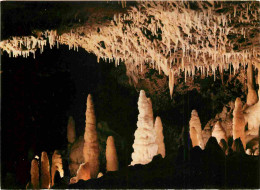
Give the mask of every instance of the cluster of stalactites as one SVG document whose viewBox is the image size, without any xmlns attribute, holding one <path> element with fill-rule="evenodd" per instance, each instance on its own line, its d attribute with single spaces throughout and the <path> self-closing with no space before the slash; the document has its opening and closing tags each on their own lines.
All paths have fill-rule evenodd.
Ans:
<svg viewBox="0 0 260 190">
<path fill-rule="evenodd" d="M 76 28 L 67 33 L 58 36 L 56 31 L 46 31 L 40 38 L 29 37 L 15 38 L 1 42 L 0 47 L 5 50 L 11 55 L 15 56 L 23 54 L 27 57 L 30 51 L 34 53 L 37 46 L 43 51 L 43 47 L 47 43 L 43 38 L 48 38 L 51 49 L 56 44 L 63 44 L 68 45 L 70 49 L 78 50 L 78 47 L 82 47 L 87 51 L 96 54 L 98 62 L 101 58 L 105 61 L 111 62 L 114 61 L 116 66 L 121 62 L 125 62 L 128 69 L 132 70 L 132 73 L 142 71 L 143 65 L 147 63 L 151 67 L 164 72 L 169 78 L 169 87 L 172 95 L 174 80 L 174 74 L 179 74 L 184 71 L 185 81 L 187 76 L 194 76 L 196 71 L 206 76 L 210 72 L 215 76 L 217 68 L 221 72 L 225 69 L 229 69 L 232 64 L 235 73 L 238 69 L 240 64 L 245 65 L 249 62 L 255 63 L 259 62 L 258 59 L 259 50 L 257 42 L 252 43 L 250 47 L 244 48 L 240 51 L 234 51 L 234 46 L 238 45 L 234 40 L 228 39 L 227 35 L 234 35 L 238 38 L 242 37 L 246 39 L 250 33 L 255 27 L 259 13 L 254 2 L 245 2 L 238 5 L 228 4 L 224 2 L 208 4 L 203 2 L 196 2 L 197 10 L 190 9 L 190 2 L 140 2 L 134 7 L 129 7 L 128 13 L 120 14 L 115 14 L 112 21 L 100 24 L 93 18 L 88 21 L 85 26 Z M 246 27 L 243 25 L 237 28 L 233 26 L 239 23 L 251 24 L 253 27 Z M 218 13 L 217 11 L 225 8 L 234 10 L 226 13 Z M 25 46 L 27 50 L 22 50 L 21 43 Z"/>
</svg>

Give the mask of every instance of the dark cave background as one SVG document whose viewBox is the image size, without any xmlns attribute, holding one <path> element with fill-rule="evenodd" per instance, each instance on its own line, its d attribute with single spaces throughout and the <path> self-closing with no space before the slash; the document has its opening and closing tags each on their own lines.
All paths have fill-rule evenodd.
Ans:
<svg viewBox="0 0 260 190">
<path fill-rule="evenodd" d="M 132 147 L 138 114 L 137 103 L 140 89 L 144 89 L 153 102 L 154 116 L 159 115 L 163 121 L 166 150 L 166 154 L 175 154 L 180 143 L 180 137 L 183 127 L 187 128 L 191 112 L 194 108 L 198 111 L 203 127 L 211 118 L 215 117 L 216 113 L 221 112 L 223 105 L 239 96 L 245 92 L 244 84 L 237 79 L 239 73 L 228 83 L 228 71 L 224 73 L 225 85 L 222 85 L 220 77 L 214 82 L 212 75 L 201 80 L 197 75 L 191 86 L 199 85 L 200 89 L 190 88 L 184 82 L 183 76 L 180 77 L 174 91 L 174 95 L 171 101 L 166 76 L 158 74 L 158 71 L 152 70 L 147 71 L 146 79 L 140 79 L 139 83 L 136 88 L 129 85 L 125 67 L 122 62 L 116 69 L 113 63 L 97 62 L 97 57 L 80 48 L 78 52 L 71 50 L 66 46 L 61 46 L 57 50 L 55 46 L 51 51 L 47 45 L 42 55 L 37 51 L 35 60 L 32 55 L 28 58 L 10 58 L 6 52 L 1 52 L 1 104 L 1 188 L 24 188 L 30 178 L 30 163 L 32 158 L 43 151 L 47 151 L 50 159 L 54 149 L 67 150 L 67 124 L 69 116 L 73 116 L 75 120 L 77 137 L 84 134 L 86 103 L 87 95 L 91 93 L 94 100 L 97 122 L 107 122 L 110 129 L 119 134 L 124 143 L 124 147 L 121 151 L 119 159 L 120 165 L 128 165 L 131 160 Z M 92 11 L 106 8 L 115 11 L 125 11 L 117 1 L 110 4 L 103 2 L 77 2 L 73 3 L 69 2 L 64 3 L 50 2 L 1 2 L 2 23 L 1 40 L 14 35 L 29 35 L 33 29 L 41 30 L 57 28 L 63 31 L 72 26 L 73 23 L 79 19 L 85 21 L 91 12 L 85 15 L 81 13 L 92 6 Z M 157 84 L 158 89 L 155 93 L 148 83 L 156 84 L 157 79 L 164 79 L 165 83 L 161 86 Z M 246 100 L 244 95 L 241 100 Z"/>
</svg>

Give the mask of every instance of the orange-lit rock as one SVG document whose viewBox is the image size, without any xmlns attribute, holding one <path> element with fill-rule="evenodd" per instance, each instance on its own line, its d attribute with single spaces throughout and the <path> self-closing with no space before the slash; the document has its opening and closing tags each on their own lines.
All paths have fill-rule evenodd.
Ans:
<svg viewBox="0 0 260 190">
<path fill-rule="evenodd" d="M 107 139 L 106 148 L 106 167 L 107 171 L 117 171 L 118 169 L 118 161 L 116 149 L 113 136 L 109 136 Z"/>
<path fill-rule="evenodd" d="M 48 156 L 46 152 L 42 152 L 41 157 L 41 188 L 48 189 L 50 188 L 51 181 L 50 174 L 50 168 Z"/>
<path fill-rule="evenodd" d="M 31 168 L 30 172 L 31 176 L 31 180 L 32 188 L 35 189 L 39 189 L 39 170 L 38 161 L 35 159 L 33 159 L 31 163 Z"/>
<path fill-rule="evenodd" d="M 246 148 L 245 135 L 245 121 L 243 113 L 241 98 L 237 98 L 235 102 L 235 107 L 233 113 L 233 139 L 236 140 L 234 139 L 240 138 L 242 142 L 244 149 Z"/>
<path fill-rule="evenodd" d="M 196 146 L 200 146 L 203 150 L 205 147 L 202 137 L 202 133 L 201 124 L 198 114 L 196 110 L 192 110 L 191 117 L 189 124 L 190 132 L 190 139 L 191 137 L 193 147 Z"/>
<path fill-rule="evenodd" d="M 68 142 L 72 144 L 75 140 L 76 136 L 75 127 L 75 122 L 72 116 L 70 116 L 68 121 L 67 130 L 67 136 Z"/>
<path fill-rule="evenodd" d="M 221 139 L 224 139 L 227 143 L 227 138 L 226 133 L 222 126 L 221 127 L 221 123 L 219 121 L 214 125 L 212 133 L 212 136 L 216 138 L 218 143 L 220 143 Z"/>
<path fill-rule="evenodd" d="M 87 100 L 86 120 L 86 123 L 84 137 L 84 143 L 83 152 L 84 162 L 89 164 L 91 178 L 96 178 L 99 172 L 99 145 L 97 136 L 96 125 L 96 118 L 94 108 L 93 99 L 92 101 L 92 97 L 89 93 Z"/>
<path fill-rule="evenodd" d="M 55 150 L 52 156 L 52 160 L 51 173 L 52 182 L 51 183 L 51 187 L 55 184 L 54 179 L 56 171 L 58 171 L 60 175 L 61 179 L 64 175 L 64 173 L 63 168 L 61 155 L 59 154 L 57 150 Z"/>
<path fill-rule="evenodd" d="M 164 159 L 166 153 L 165 152 L 164 136 L 163 133 L 163 127 L 161 119 L 159 116 L 157 116 L 155 122 L 155 126 L 154 124 L 156 135 L 156 143 L 158 146 L 158 150 L 157 154 L 161 154 Z"/>
</svg>

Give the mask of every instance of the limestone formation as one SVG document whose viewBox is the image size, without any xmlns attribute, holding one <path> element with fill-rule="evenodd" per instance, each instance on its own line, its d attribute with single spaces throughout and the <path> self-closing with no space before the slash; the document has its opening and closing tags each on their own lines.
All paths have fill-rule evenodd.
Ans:
<svg viewBox="0 0 260 190">
<path fill-rule="evenodd" d="M 203 149 L 205 148 L 202 137 L 202 133 L 201 124 L 198 114 L 196 110 L 192 110 L 191 117 L 189 124 L 190 130 L 190 139 L 191 137 L 193 147 L 196 146 L 200 146 L 201 149 Z"/>
<path fill-rule="evenodd" d="M 245 121 L 243 113 L 242 103 L 240 98 L 237 98 L 235 102 L 235 107 L 233 113 L 233 138 L 234 140 L 240 138 L 242 142 L 244 149 L 246 148 L 245 135 Z"/>
<path fill-rule="evenodd" d="M 84 163 L 83 151 L 84 143 L 84 139 L 81 135 L 70 148 L 69 157 L 69 164 L 70 176 L 76 176 L 77 171 L 80 165 L 80 164 Z"/>
<path fill-rule="evenodd" d="M 67 132 L 67 136 L 68 142 L 72 144 L 75 140 L 76 136 L 75 127 L 75 122 L 72 116 L 70 116 L 68 121 Z"/>
<path fill-rule="evenodd" d="M 51 181 L 50 174 L 50 168 L 48 156 L 46 152 L 42 152 L 41 157 L 41 188 L 48 189 L 50 188 Z"/>
<path fill-rule="evenodd" d="M 158 146 L 155 141 L 156 141 L 156 136 L 154 128 L 153 113 L 151 102 L 146 96 L 144 91 L 142 90 L 141 89 L 138 102 L 139 116 L 138 114 L 137 128 L 135 132 L 135 138 L 133 146 L 134 151 L 132 154 L 132 160 L 131 165 L 139 164 L 143 164 L 144 165 L 152 161 L 152 158 L 156 155 L 158 150 Z"/>
<path fill-rule="evenodd" d="M 202 135 L 203 143 L 204 144 L 206 145 L 208 140 L 211 136 L 211 130 L 209 125 L 206 125 L 202 131 Z"/>
<path fill-rule="evenodd" d="M 156 144 L 158 145 L 158 149 L 157 154 L 161 154 L 163 159 L 165 156 L 165 146 L 164 142 L 163 127 L 161 119 L 159 116 L 157 116 L 155 121 L 155 125 L 156 139 Z"/>
<path fill-rule="evenodd" d="M 61 178 L 63 178 L 64 174 L 63 168 L 61 155 L 59 154 L 57 150 L 55 150 L 52 157 L 51 175 L 52 180 L 51 184 L 51 188 L 54 184 L 54 180 L 56 171 L 58 171 Z"/>
<path fill-rule="evenodd" d="M 87 100 L 86 120 L 86 123 L 84 137 L 84 145 L 83 150 L 84 162 L 89 164 L 91 178 L 96 178 L 99 172 L 99 145 L 97 136 L 96 125 L 96 117 L 95 115 L 94 106 L 91 94 L 89 94 Z"/>
<path fill-rule="evenodd" d="M 221 139 L 224 139 L 227 143 L 227 137 L 225 131 L 221 125 L 221 124 L 219 121 L 214 125 L 212 133 L 212 137 L 215 137 L 216 138 L 218 143 L 220 143 Z"/>
<path fill-rule="evenodd" d="M 116 149 L 113 136 L 109 136 L 107 139 L 106 148 L 106 167 L 107 171 L 117 171 L 118 169 L 118 161 Z"/>
<path fill-rule="evenodd" d="M 247 72 L 247 85 L 248 89 L 247 102 L 246 101 L 247 106 L 251 106 L 258 102 L 258 99 L 257 94 L 254 87 L 253 78 L 253 72 L 252 63 L 250 62 L 246 65 L 248 65 Z"/>
<path fill-rule="evenodd" d="M 39 187 L 39 170 L 38 161 L 35 159 L 33 159 L 31 163 L 31 168 L 30 172 L 31 176 L 31 180 L 32 188 L 34 189 L 38 189 Z"/>
</svg>

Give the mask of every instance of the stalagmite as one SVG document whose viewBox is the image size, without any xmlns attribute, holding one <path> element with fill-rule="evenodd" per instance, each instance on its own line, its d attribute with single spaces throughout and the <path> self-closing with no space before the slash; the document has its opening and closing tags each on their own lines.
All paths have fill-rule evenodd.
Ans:
<svg viewBox="0 0 260 190">
<path fill-rule="evenodd" d="M 235 107 L 233 113 L 233 139 L 236 140 L 234 139 L 240 138 L 242 142 L 244 149 L 246 148 L 245 135 L 245 121 L 243 113 L 242 103 L 240 99 L 241 98 L 237 98 L 235 102 Z"/>
<path fill-rule="evenodd" d="M 81 163 L 84 163 L 83 151 L 84 143 L 84 139 L 82 136 L 78 138 L 70 148 L 69 159 L 69 165 L 70 175 L 72 176 L 76 176 L 77 171 Z"/>
<path fill-rule="evenodd" d="M 163 159 L 165 156 L 165 146 L 164 142 L 163 127 L 161 119 L 159 116 L 157 116 L 155 122 L 154 129 L 155 127 L 156 139 L 156 144 L 158 145 L 158 149 L 157 154 L 161 154 Z"/>
<path fill-rule="evenodd" d="M 202 131 L 202 134 L 203 144 L 206 145 L 208 140 L 211 136 L 211 130 L 209 125 L 206 125 Z"/>
<path fill-rule="evenodd" d="M 41 157 L 41 188 L 48 189 L 50 188 L 50 184 L 51 180 L 50 175 L 50 168 L 48 156 L 46 152 L 42 152 Z"/>
<path fill-rule="evenodd" d="M 83 154 L 85 163 L 89 163 L 91 178 L 96 178 L 99 171 L 99 145 L 97 136 L 96 125 L 96 119 L 95 115 L 94 106 L 92 99 L 92 97 L 89 93 L 87 100 L 86 120 L 86 123 L 84 137 L 84 143 Z"/>
<path fill-rule="evenodd" d="M 152 158 L 157 154 L 158 146 L 155 141 L 156 139 L 156 135 L 154 130 L 153 121 L 153 113 L 150 100 L 146 97 L 145 92 L 141 89 L 138 102 L 139 116 L 138 114 L 137 128 L 135 132 L 135 138 L 133 146 L 134 151 L 132 154 L 132 160 L 131 165 L 139 164 L 143 164 L 144 165 L 150 162 L 151 162 Z"/>
<path fill-rule="evenodd" d="M 248 89 L 247 102 L 246 101 L 247 106 L 251 106 L 255 104 L 258 100 L 257 94 L 254 87 L 253 80 L 253 70 L 252 63 L 248 63 L 247 74 L 247 85 Z"/>
<path fill-rule="evenodd" d="M 191 114 L 191 118 L 189 123 L 190 133 L 190 139 L 191 137 L 193 147 L 196 146 L 200 146 L 201 149 L 204 149 L 205 147 L 204 142 L 203 144 L 202 133 L 201 124 L 198 114 L 196 110 L 192 110 Z"/>
<path fill-rule="evenodd" d="M 70 116 L 68 121 L 67 132 L 67 136 L 68 142 L 72 144 L 75 140 L 76 136 L 75 127 L 75 122 L 72 116 Z"/>
<path fill-rule="evenodd" d="M 85 163 L 81 164 L 77 172 L 77 180 L 83 180 L 85 181 L 91 179 L 90 172 L 90 167 L 88 163 Z"/>
<path fill-rule="evenodd" d="M 248 123 L 248 131 L 246 131 L 246 134 L 248 138 L 250 135 L 252 140 L 254 137 L 259 136 L 260 118 L 260 102 L 258 99 L 258 102 L 251 106 L 246 108 L 244 111 L 244 114 L 245 122 Z M 260 96 L 260 64 L 259 62 L 257 66 L 258 70 L 258 83 L 259 87 L 258 92 L 258 96 Z"/>
<path fill-rule="evenodd" d="M 52 157 L 51 175 L 52 178 L 51 187 L 54 185 L 54 179 L 56 171 L 58 171 L 60 175 L 61 178 L 63 178 L 64 174 L 62 163 L 62 159 L 60 154 L 59 154 L 57 150 L 55 150 Z"/>
<path fill-rule="evenodd" d="M 30 172 L 31 176 L 31 182 L 33 189 L 38 189 L 39 187 L 39 170 L 38 161 L 35 159 L 33 159 L 31 163 L 31 168 Z"/>
<path fill-rule="evenodd" d="M 101 173 L 100 171 L 97 177 L 98 178 L 102 177 L 103 175 L 102 171 Z"/>
<path fill-rule="evenodd" d="M 116 149 L 113 136 L 109 136 L 107 139 L 106 148 L 106 167 L 107 171 L 117 171 L 118 169 L 118 161 Z"/>
<path fill-rule="evenodd" d="M 219 144 L 222 138 L 223 139 L 227 142 L 227 139 L 225 131 L 221 125 L 221 124 L 218 120 L 218 123 L 217 121 L 213 128 L 212 135 L 213 138 L 214 136 L 217 140 Z"/>
</svg>

